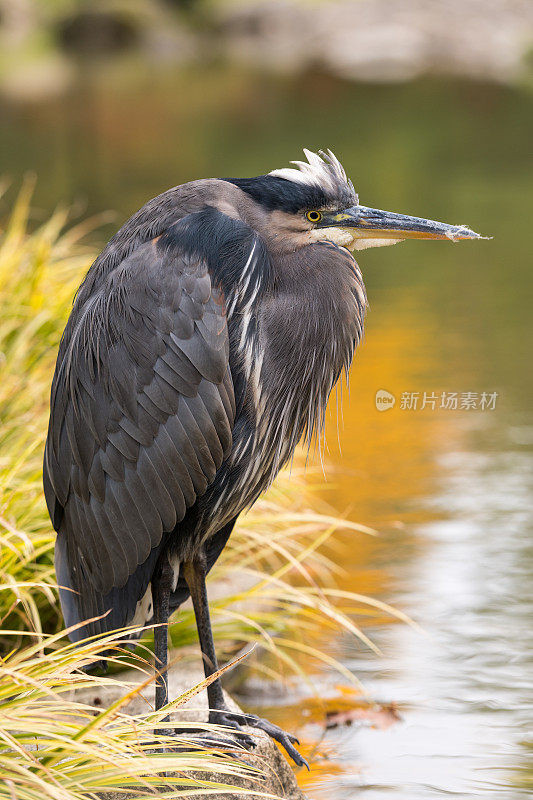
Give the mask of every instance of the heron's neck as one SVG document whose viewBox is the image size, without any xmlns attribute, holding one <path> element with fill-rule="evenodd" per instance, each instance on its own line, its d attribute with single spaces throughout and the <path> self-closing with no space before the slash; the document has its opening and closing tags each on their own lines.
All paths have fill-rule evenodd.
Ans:
<svg viewBox="0 0 533 800">
<path fill-rule="evenodd" d="M 331 391 L 343 371 L 348 371 L 356 345 L 362 336 L 366 299 L 364 288 L 358 267 L 349 253 L 331 245 L 316 245 L 304 248 L 294 255 L 273 259 L 274 289 L 263 296 L 256 310 L 257 316 L 252 320 L 245 315 L 239 320 L 241 361 L 246 383 L 245 411 L 254 421 L 253 439 L 262 454 L 263 465 L 269 463 L 273 478 L 279 468 L 292 454 L 297 443 L 303 438 L 309 441 L 322 432 L 326 406 Z"/>
</svg>

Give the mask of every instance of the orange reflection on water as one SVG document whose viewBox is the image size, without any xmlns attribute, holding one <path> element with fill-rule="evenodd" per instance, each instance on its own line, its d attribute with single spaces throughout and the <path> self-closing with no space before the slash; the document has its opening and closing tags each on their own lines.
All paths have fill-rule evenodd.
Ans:
<svg viewBox="0 0 533 800">
<path fill-rule="evenodd" d="M 327 424 L 328 460 L 341 471 L 332 500 L 336 508 L 351 507 L 353 519 L 367 524 L 384 525 L 396 520 L 407 496 L 429 493 L 435 478 L 435 450 L 439 448 L 450 431 L 442 414 L 429 408 L 413 411 L 400 408 L 402 391 L 422 392 L 434 389 L 420 377 L 434 372 L 435 351 L 426 345 L 437 335 L 426 315 L 416 312 L 408 298 L 396 300 L 394 310 L 397 318 L 391 318 L 390 311 L 382 307 L 369 314 L 365 340 L 359 348 L 351 370 L 349 395 L 344 390 L 339 427 L 340 449 L 337 443 L 337 422 L 334 401 L 330 402 Z M 376 409 L 375 395 L 382 388 L 396 396 L 395 407 L 384 412 Z"/>
<path fill-rule="evenodd" d="M 349 394 L 345 389 L 339 407 L 339 447 L 337 443 L 337 411 L 333 397 L 327 419 L 326 474 L 331 473 L 323 495 L 338 514 L 348 512 L 349 519 L 377 529 L 377 537 L 349 532 L 337 536 L 335 558 L 345 569 L 338 579 L 340 588 L 373 597 L 386 598 L 392 581 L 389 567 L 400 545 L 404 556 L 411 546 L 419 548 L 425 545 L 410 531 L 413 525 L 435 516 L 433 512 L 419 506 L 416 499 L 429 495 L 434 489 L 439 476 L 438 457 L 450 447 L 457 447 L 461 428 L 455 424 L 456 416 L 428 408 L 414 411 L 399 408 L 402 391 L 431 391 L 436 387 L 423 385 L 423 377 L 435 373 L 435 349 L 427 344 L 435 341 L 436 333 L 428 316 L 419 312 L 409 296 L 395 298 L 394 313 L 383 307 L 374 310 L 369 317 L 365 341 L 359 349 L 351 371 Z M 323 722 L 327 707 L 344 707 L 363 702 L 360 697 L 341 690 L 326 701 L 309 705 L 299 714 L 296 708 L 277 711 L 280 724 L 294 725 L 295 714 L 303 724 L 312 723 L 315 740 L 308 736 L 304 745 L 313 762 L 310 774 L 301 770 L 298 778 L 301 786 L 309 792 L 335 775 L 358 772 L 358 764 L 336 763 L 334 750 L 322 739 L 317 724 L 321 715 Z M 362 607 L 351 610 L 358 627 L 392 624 L 397 620 L 381 612 Z M 380 388 L 397 396 L 394 408 L 386 411 L 376 410 L 375 395 Z M 324 627 L 316 646 L 336 649 L 336 634 Z M 317 668 L 309 662 L 308 669 Z"/>
</svg>

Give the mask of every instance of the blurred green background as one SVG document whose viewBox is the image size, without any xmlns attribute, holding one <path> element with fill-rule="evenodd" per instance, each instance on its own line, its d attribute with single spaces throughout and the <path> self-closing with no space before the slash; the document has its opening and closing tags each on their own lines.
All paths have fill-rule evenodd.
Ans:
<svg viewBox="0 0 533 800">
<path fill-rule="evenodd" d="M 357 790 L 370 798 L 428 798 L 448 792 L 475 797 L 526 797 L 531 789 L 530 691 L 533 554 L 532 548 L 533 420 L 532 408 L 533 282 L 529 236 L 533 204 L 531 151 L 533 112 L 527 28 L 532 16 L 521 3 L 462 3 L 460 20 L 455 3 L 390 4 L 390 18 L 377 0 L 336 3 L 237 4 L 217 2 L 58 3 L 4 2 L 0 6 L 0 170 L 15 186 L 0 202 L 6 212 L 25 173 L 35 172 L 34 219 L 45 218 L 59 205 L 70 205 L 74 219 L 110 210 L 115 217 L 94 234 L 102 242 L 146 200 L 173 185 L 198 177 L 256 175 L 300 158 L 302 148 L 330 147 L 342 161 L 366 205 L 469 225 L 494 240 L 458 244 L 417 242 L 359 254 L 370 302 L 366 338 L 352 368 L 350 394 L 344 391 L 338 448 L 335 408 L 329 421 L 325 496 L 336 510 L 381 531 L 378 541 L 346 540 L 346 586 L 392 602 L 412 615 L 430 636 L 387 624 L 372 632 L 383 653 L 374 657 L 339 640 L 338 647 L 373 697 L 399 703 L 404 723 L 386 731 L 353 728 L 333 735 L 329 761 L 317 764 L 305 782 L 312 798 L 352 798 Z M 403 393 L 498 392 L 495 410 L 401 409 Z M 396 407 L 384 413 L 375 408 L 375 393 L 381 388 L 396 395 Z M 323 674 L 324 692 L 333 691 L 333 677 Z M 341 51 L 352 35 L 354 53 Z M 441 33 L 442 14 L 453 20 Z M 337 21 L 324 29 L 325 14 Z"/>
</svg>

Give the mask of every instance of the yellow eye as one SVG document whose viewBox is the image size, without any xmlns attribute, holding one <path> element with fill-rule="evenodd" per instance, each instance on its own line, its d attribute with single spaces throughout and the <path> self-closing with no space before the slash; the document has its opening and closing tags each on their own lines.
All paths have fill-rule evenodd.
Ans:
<svg viewBox="0 0 533 800">
<path fill-rule="evenodd" d="M 321 213 L 317 211 L 308 211 L 306 214 L 307 219 L 312 223 L 316 223 L 320 221 L 322 217 Z"/>
</svg>

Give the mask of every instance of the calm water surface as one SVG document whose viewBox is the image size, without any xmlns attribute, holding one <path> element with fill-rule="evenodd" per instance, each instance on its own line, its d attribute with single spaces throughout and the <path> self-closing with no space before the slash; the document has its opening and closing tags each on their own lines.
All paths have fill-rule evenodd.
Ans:
<svg viewBox="0 0 533 800">
<path fill-rule="evenodd" d="M 343 638 L 331 646 L 360 678 L 370 698 L 396 703 L 403 720 L 385 730 L 356 725 L 327 733 L 322 756 L 302 782 L 312 798 L 334 800 L 356 797 L 419 800 L 448 795 L 477 798 L 520 798 L 532 795 L 532 646 L 533 510 L 532 321 L 533 281 L 530 252 L 530 231 L 533 206 L 530 151 L 533 110 L 531 94 L 482 84 L 430 83 L 406 86 L 356 87 L 313 74 L 290 82 L 224 70 L 184 73 L 168 78 L 130 71 L 113 75 L 84 72 L 73 95 L 36 106 L 0 105 L 0 171 L 18 180 L 28 168 L 37 172 L 36 206 L 46 214 L 60 202 L 74 202 L 80 213 L 117 209 L 115 226 L 148 198 L 172 185 L 200 175 L 256 174 L 298 158 L 301 147 L 330 146 L 341 157 L 365 204 L 462 223 L 496 238 L 491 242 L 415 243 L 360 254 L 371 306 L 365 340 L 352 370 L 350 396 L 343 399 L 342 455 L 338 452 L 335 414 L 330 418 L 328 463 L 344 468 L 331 475 L 325 497 L 339 510 L 380 531 L 379 538 L 353 537 L 346 543 L 350 570 L 345 586 L 385 600 L 410 614 L 422 630 L 385 622 L 367 630 L 381 650 L 379 657 Z M 475 393 L 497 393 L 495 409 L 440 409 L 441 393 Z M 396 396 L 395 408 L 379 413 L 374 394 L 382 388 Z M 324 695 L 335 696 L 338 676 L 323 674 Z M 402 408 L 402 394 L 419 393 L 418 409 Z M 421 408 L 423 393 L 437 396 L 436 408 Z M 311 741 L 319 732 L 310 724 L 302 732 Z"/>
</svg>

